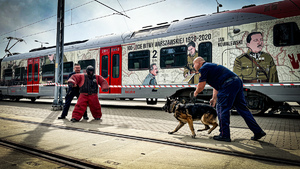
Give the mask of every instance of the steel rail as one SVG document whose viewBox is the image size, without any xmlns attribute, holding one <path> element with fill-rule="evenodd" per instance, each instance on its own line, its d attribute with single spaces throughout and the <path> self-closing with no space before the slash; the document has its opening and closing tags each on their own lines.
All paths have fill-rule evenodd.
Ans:
<svg viewBox="0 0 300 169">
<path fill-rule="evenodd" d="M 212 148 L 181 143 L 163 140 L 151 138 L 135 136 L 130 135 L 107 132 L 100 131 L 88 129 L 88 130 L 80 128 L 65 126 L 63 126 L 52 124 L 36 122 L 24 120 L 1 117 L 0 118 L 0 119 L 18 122 L 34 124 L 42 126 L 51 127 L 68 130 L 83 132 L 96 134 L 115 137 L 130 139 L 134 140 L 143 141 L 160 144 L 178 147 L 185 148 L 202 151 L 214 153 L 227 155 L 240 157 L 257 160 L 266 161 L 275 163 L 280 164 L 285 164 L 289 165 L 300 166 L 300 161 L 287 159 L 272 157 L 265 156 L 253 154 L 243 153 L 235 151 L 230 151 Z"/>
<path fill-rule="evenodd" d="M 63 155 L 47 151 L 34 148 L 16 143 L 9 141 L 1 139 L 0 140 L 0 146 L 6 147 L 9 148 L 35 156 L 39 158 L 47 159 L 47 160 L 51 161 L 64 165 L 64 167 L 68 167 L 84 169 L 92 169 L 96 168 L 103 169 L 109 168 L 111 167 L 103 166 L 102 166 L 98 164 L 90 163 L 92 162 L 83 161 L 80 159 L 76 159 L 76 158 Z"/>
</svg>

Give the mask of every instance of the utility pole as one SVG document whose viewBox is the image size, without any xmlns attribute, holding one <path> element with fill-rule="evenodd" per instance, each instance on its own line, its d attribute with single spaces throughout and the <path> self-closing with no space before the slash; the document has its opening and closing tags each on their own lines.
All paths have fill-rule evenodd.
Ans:
<svg viewBox="0 0 300 169">
<path fill-rule="evenodd" d="M 58 0 L 57 17 L 57 31 L 56 48 L 55 67 L 55 87 L 54 100 L 52 106 L 52 110 L 58 111 L 56 110 L 62 110 L 63 105 L 62 94 L 62 89 L 61 85 L 63 84 L 63 61 L 64 51 L 63 53 L 64 45 L 64 22 L 65 0 Z"/>
<path fill-rule="evenodd" d="M 222 4 L 218 3 L 218 1 L 216 0 L 217 4 L 217 13 L 219 13 L 219 7 L 222 7 Z"/>
</svg>

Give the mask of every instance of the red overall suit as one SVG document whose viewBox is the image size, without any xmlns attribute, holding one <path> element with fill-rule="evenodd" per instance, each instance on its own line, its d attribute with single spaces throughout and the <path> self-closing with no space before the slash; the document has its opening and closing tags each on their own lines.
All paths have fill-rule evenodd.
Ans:
<svg viewBox="0 0 300 169">
<path fill-rule="evenodd" d="M 109 88 L 107 81 L 101 76 L 99 75 L 94 75 L 93 71 L 90 75 L 88 71 L 89 68 L 87 68 L 87 74 L 75 74 L 70 77 L 68 81 L 68 84 L 72 86 L 73 85 L 78 85 L 80 89 L 80 95 L 76 104 L 72 114 L 72 119 L 71 121 L 75 122 L 80 120 L 82 117 L 88 105 L 90 108 L 90 110 L 93 116 L 96 120 L 100 120 L 101 116 L 102 118 L 101 106 L 99 102 L 98 95 L 98 83 L 101 87 L 102 91 L 107 91 Z M 94 69 L 91 70 L 94 71 Z"/>
</svg>

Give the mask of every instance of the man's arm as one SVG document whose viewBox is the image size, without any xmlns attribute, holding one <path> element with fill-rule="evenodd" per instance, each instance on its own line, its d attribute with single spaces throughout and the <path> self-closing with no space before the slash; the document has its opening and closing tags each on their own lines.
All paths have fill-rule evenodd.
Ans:
<svg viewBox="0 0 300 169">
<path fill-rule="evenodd" d="M 199 82 L 195 91 L 194 92 L 194 97 L 195 97 L 201 92 L 202 92 L 206 84 L 206 81 L 202 82 Z"/>
<path fill-rule="evenodd" d="M 213 95 L 211 100 L 210 101 L 210 105 L 213 107 L 215 107 L 216 104 L 218 91 L 215 89 L 213 89 Z"/>
<path fill-rule="evenodd" d="M 101 75 L 97 75 L 96 77 L 99 85 L 101 86 L 101 90 L 104 92 L 107 92 L 109 88 L 109 86 L 107 82 Z"/>
</svg>

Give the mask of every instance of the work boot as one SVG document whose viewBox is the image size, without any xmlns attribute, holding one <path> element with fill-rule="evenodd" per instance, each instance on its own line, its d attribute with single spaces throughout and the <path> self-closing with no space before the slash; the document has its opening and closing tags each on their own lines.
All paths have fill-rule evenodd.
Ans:
<svg viewBox="0 0 300 169">
<path fill-rule="evenodd" d="M 262 131 L 259 133 L 253 135 L 255 136 L 251 137 L 251 140 L 256 140 L 260 139 L 266 135 L 267 134 L 263 131 Z"/>
<path fill-rule="evenodd" d="M 95 118 L 95 120 L 100 120 L 102 118 Z"/>
<path fill-rule="evenodd" d="M 229 138 L 224 137 L 217 135 L 219 136 L 214 136 L 213 139 L 219 141 L 231 142 L 231 139 Z"/>
<path fill-rule="evenodd" d="M 87 117 L 83 117 L 83 119 L 87 120 L 90 119 L 86 116 Z"/>
<path fill-rule="evenodd" d="M 74 122 L 78 122 L 80 121 L 74 118 L 72 118 L 71 121 Z"/>
</svg>

